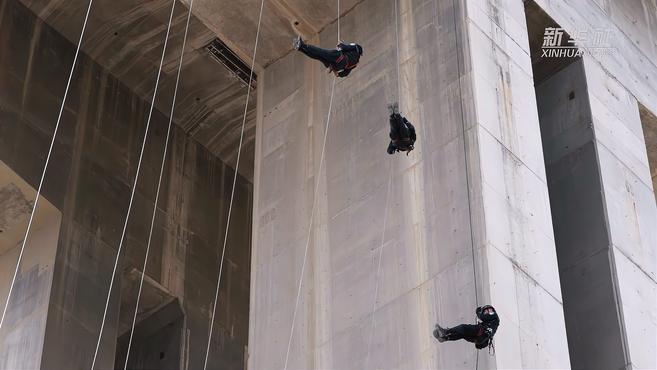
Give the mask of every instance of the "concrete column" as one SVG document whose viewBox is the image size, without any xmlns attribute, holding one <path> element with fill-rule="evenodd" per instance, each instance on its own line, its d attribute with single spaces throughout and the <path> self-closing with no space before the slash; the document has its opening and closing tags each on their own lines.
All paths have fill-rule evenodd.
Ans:
<svg viewBox="0 0 657 370">
<path fill-rule="evenodd" d="M 456 368 L 569 367 L 565 328 L 529 54 L 498 26 L 477 1 L 399 1 L 400 80 L 398 76 L 393 1 L 365 0 L 341 18 L 341 31 L 344 41 L 356 41 L 366 46 L 362 62 L 349 78 L 337 81 L 323 168 L 318 168 L 332 80 L 318 63 L 295 53 L 266 68 L 256 154 L 253 265 L 249 365 L 252 369 L 283 368 L 303 262 L 315 186 L 320 181 L 288 368 Z M 474 322 L 475 303 L 499 305 L 502 323 L 497 339 L 497 356 L 491 357 L 466 342 L 438 344 L 430 335 L 436 320 L 447 326 Z M 418 127 L 418 148 L 408 156 L 384 154 L 388 139 L 386 103 L 397 100 L 397 83 L 401 83 L 401 111 Z M 506 11 L 509 33 L 526 31 L 521 1 Z M 336 31 L 335 23 L 320 33 L 319 42 L 322 47 L 334 47 Z M 385 208 L 389 170 L 393 176 L 389 209 Z M 377 277 L 378 255 L 382 266 Z M 387 228 L 382 229 L 388 211 Z"/>
<path fill-rule="evenodd" d="M 54 265 L 62 214 L 46 199 L 41 198 L 34 218 L 22 261 L 13 290 L 10 303 L 0 335 L 0 347 L 4 349 L 0 354 L 0 364 L 3 369 L 41 369 L 41 356 L 45 338 L 48 307 L 52 289 Z M 36 195 L 36 191 L 0 160 L 0 300 L 3 309 L 6 301 L 20 251 L 25 231 Z"/>
<path fill-rule="evenodd" d="M 476 117 L 467 133 L 477 154 L 479 172 L 473 183 L 478 184 L 481 200 L 475 209 L 483 224 L 477 242 L 482 278 L 480 297 L 496 306 L 501 318 L 501 325 L 496 338 L 496 356 L 490 360 L 489 367 L 504 368 L 570 368 L 559 275 L 538 116 L 524 7 L 522 1 L 509 1 L 467 0 L 467 17 L 471 70 Z"/>
<path fill-rule="evenodd" d="M 586 57 L 584 61 L 596 148 L 600 171 L 601 192 L 605 211 L 609 238 L 609 261 L 614 280 L 615 300 L 624 334 L 622 338 L 626 353 L 627 364 L 633 368 L 657 368 L 657 342 L 653 333 L 657 332 L 657 313 L 655 309 L 657 298 L 657 213 L 645 143 L 636 98 L 595 61 Z"/>
</svg>

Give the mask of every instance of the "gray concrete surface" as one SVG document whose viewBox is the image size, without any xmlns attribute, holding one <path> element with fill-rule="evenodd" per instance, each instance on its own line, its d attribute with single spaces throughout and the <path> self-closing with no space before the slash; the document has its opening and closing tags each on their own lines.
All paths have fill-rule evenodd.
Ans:
<svg viewBox="0 0 657 370">
<path fill-rule="evenodd" d="M 624 331 L 615 293 L 615 281 L 611 257 L 611 246 L 606 214 L 592 119 L 591 107 L 587 92 L 586 78 L 582 60 L 572 64 L 537 86 L 537 97 L 548 176 L 558 260 L 559 264 L 572 367 L 578 369 L 614 369 L 623 368 L 627 362 L 623 343 Z"/>
<path fill-rule="evenodd" d="M 536 126 L 506 126 L 512 112 L 472 94 L 489 91 L 478 85 L 481 76 L 495 79 L 499 71 L 490 76 L 476 70 L 490 60 L 484 34 L 465 13 L 465 2 L 400 1 L 402 111 L 415 123 L 421 140 L 410 157 L 385 155 L 388 126 L 384 103 L 397 99 L 397 83 L 393 2 L 364 1 L 342 19 L 343 38 L 356 37 L 365 47 L 364 61 L 350 78 L 338 82 L 326 153 L 326 165 L 318 175 L 322 135 L 329 97 L 330 80 L 317 64 L 295 54 L 267 68 L 264 90 L 261 137 L 256 146 L 256 159 L 263 162 L 256 181 L 250 349 L 250 368 L 280 368 L 284 361 L 302 260 L 315 181 L 321 181 L 317 212 L 299 314 L 293 338 L 290 368 L 474 368 L 498 368 L 543 366 L 568 367 L 568 356 L 554 247 L 536 111 L 522 111 Z M 472 321 L 475 302 L 499 304 L 503 326 L 497 338 L 497 357 L 479 356 L 470 343 L 452 343 L 439 346 L 430 335 L 435 321 L 448 325 Z M 391 214 L 386 230 L 381 275 L 375 276 L 381 235 L 389 164 L 393 166 Z M 524 78 L 512 97 L 526 100 L 533 96 L 529 56 L 521 64 L 529 69 Z M 321 45 L 334 43 L 335 27 L 321 32 Z M 532 167 L 525 169 L 509 150 L 520 150 Z M 499 140 L 499 127 L 506 129 L 504 139 L 517 145 L 507 150 Z M 486 131 L 490 119 L 498 118 L 497 138 Z M 303 68 L 304 73 L 282 82 L 279 77 Z M 371 314 L 377 278 L 380 284 L 376 310 Z M 370 362 L 366 364 L 369 335 L 373 334 Z M 521 3 L 517 22 L 525 22 Z M 475 301 L 475 266 L 478 291 Z"/>
<path fill-rule="evenodd" d="M 657 111 L 657 12 L 654 0 L 611 1 L 603 0 L 398 0 L 399 45 L 396 49 L 394 0 L 341 0 L 341 39 L 359 41 L 365 48 L 364 60 L 349 78 L 337 81 L 323 167 L 319 163 L 332 79 L 319 64 L 291 50 L 290 39 L 297 32 L 325 48 L 336 45 L 337 0 L 266 0 L 257 61 L 258 86 L 251 102 L 224 279 L 209 365 L 213 368 L 279 369 L 283 367 L 307 238 L 310 242 L 290 356 L 289 369 L 476 369 L 600 367 L 655 368 L 657 211 L 654 193 L 654 116 Z M 106 290 L 125 210 L 171 2 L 159 0 L 140 2 L 95 0 L 80 64 L 43 194 L 62 216 L 57 237 L 46 237 L 53 248 L 35 251 L 51 257 L 27 264 L 41 268 L 40 284 L 21 269 L 18 305 L 9 307 L 12 325 L 0 331 L 0 344 L 12 346 L 27 339 L 29 351 L 0 352 L 0 363 L 52 369 L 89 365 Z M 202 363 L 245 90 L 201 49 L 217 35 L 248 63 L 253 48 L 259 1 L 196 0 L 171 146 L 138 328 L 134 365 L 197 370 Z M 0 159 L 32 188 L 37 182 L 85 9 L 86 1 L 4 0 L 0 2 Z M 100 360 L 101 368 L 111 369 L 120 361 L 142 259 L 188 0 L 177 3 L 171 40 L 144 166 Z M 613 30 L 615 54 L 585 57 L 576 65 L 534 59 L 546 21 L 571 33 L 599 28 Z M 476 303 L 495 304 L 502 318 L 494 357 L 464 342 L 439 344 L 430 336 L 434 324 L 473 322 Z M 419 140 L 412 155 L 387 156 L 387 103 L 397 100 L 418 131 Z M 18 196 L 0 197 L 12 204 L 0 213 L 0 227 L 22 237 L 12 215 L 26 211 Z M 0 265 L 5 277 L 16 243 L 4 243 Z M 21 315 L 28 297 L 42 297 L 31 316 Z M 596 346 L 580 333 L 594 327 Z M 388 210 L 386 204 L 389 174 L 393 179 Z M 314 201 L 313 228 L 308 229 Z"/>
<path fill-rule="evenodd" d="M 61 214 L 61 227 L 50 241 L 57 248 L 43 276 L 51 275 L 50 283 L 16 290 L 8 314 L 9 321 L 0 334 L 3 346 L 0 356 L 1 364 L 14 364 L 21 352 L 5 351 L 5 344 L 17 343 L 17 332 L 29 335 L 30 316 L 24 316 L 28 298 L 49 294 L 46 300 L 43 327 L 33 329 L 42 331 L 43 350 L 31 354 L 38 357 L 13 369 L 29 369 L 40 361 L 42 369 L 88 368 L 91 363 L 110 278 L 136 167 L 149 104 L 85 55 L 81 56 L 44 186 L 44 196 Z M 234 171 L 177 127 L 173 132 L 158 210 L 150 257 L 146 274 L 169 294 L 179 299 L 185 315 L 182 343 L 186 346 L 184 359 L 189 368 L 198 368 L 203 361 L 229 198 Z M 36 17 L 18 1 L 7 0 L 0 8 L 0 159 L 29 184 L 36 188 L 56 118 L 75 46 Z M 251 186 L 248 180 L 239 177 L 233 214 L 211 355 L 215 368 L 242 368 L 247 335 Z M 112 299 L 97 369 L 114 369 L 120 312 L 134 309 L 134 296 L 121 306 L 120 291 L 123 271 L 141 270 L 168 119 L 157 110 L 154 115 L 116 287 Z M 37 271 L 29 262 L 21 271 L 18 282 L 25 281 Z M 9 275 L 15 254 L 4 256 L 2 277 Z M 26 254 L 39 252 L 34 245 L 28 245 Z M 24 228 L 17 224 L 16 229 L 21 239 Z M 37 348 L 36 342 L 28 348 Z"/>
<path fill-rule="evenodd" d="M 46 200 L 42 199 L 35 215 L 32 226 L 33 233 L 26 246 L 26 250 L 23 256 L 23 263 L 13 291 L 17 298 L 13 306 L 19 308 L 8 311 L 0 338 L 0 346 L 3 350 L 4 355 L 0 357 L 0 364 L 3 369 L 36 369 L 41 367 L 41 354 L 43 350 L 47 316 L 53 278 L 54 261 L 57 248 L 57 238 L 61 221 L 61 213 Z M 37 191 L 24 181 L 2 161 L 0 161 L 0 207 L 3 221 L 0 227 L 0 297 L 6 297 L 12 280 L 15 264 L 22 243 L 24 230 L 27 225 Z"/>
</svg>

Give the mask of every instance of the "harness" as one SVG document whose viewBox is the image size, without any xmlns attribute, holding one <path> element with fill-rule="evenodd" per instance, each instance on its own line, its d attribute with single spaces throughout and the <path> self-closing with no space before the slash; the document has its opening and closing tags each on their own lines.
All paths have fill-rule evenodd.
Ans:
<svg viewBox="0 0 657 370">
<path fill-rule="evenodd" d="M 494 344 L 493 339 L 494 336 L 489 336 L 484 339 L 484 340 L 488 340 L 488 344 L 487 346 L 489 354 L 490 355 L 494 355 L 495 353 L 495 348 Z M 479 326 L 479 330 L 476 337 L 480 338 L 484 337 L 486 325 L 484 323 L 480 323 Z"/>
<path fill-rule="evenodd" d="M 341 52 L 341 54 L 335 62 L 336 66 L 337 65 L 346 59 L 347 63 L 346 63 L 345 67 L 339 70 L 333 70 L 336 72 L 340 72 L 344 70 L 349 70 L 354 69 L 357 65 L 359 63 L 354 63 L 353 65 L 347 56 L 346 56 L 344 52 Z M 331 69 L 333 69 L 333 66 L 331 66 Z"/>
</svg>

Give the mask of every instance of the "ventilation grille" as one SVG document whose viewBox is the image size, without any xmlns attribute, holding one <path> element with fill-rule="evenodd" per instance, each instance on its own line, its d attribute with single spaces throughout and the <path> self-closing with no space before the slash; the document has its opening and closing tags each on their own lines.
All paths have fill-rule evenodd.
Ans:
<svg viewBox="0 0 657 370">
<path fill-rule="evenodd" d="M 217 38 L 205 47 L 213 59 L 222 64 L 247 86 L 249 81 L 249 77 L 251 70 L 249 66 L 222 41 Z M 256 90 L 257 84 L 257 76 L 254 71 L 252 78 L 251 88 Z"/>
</svg>

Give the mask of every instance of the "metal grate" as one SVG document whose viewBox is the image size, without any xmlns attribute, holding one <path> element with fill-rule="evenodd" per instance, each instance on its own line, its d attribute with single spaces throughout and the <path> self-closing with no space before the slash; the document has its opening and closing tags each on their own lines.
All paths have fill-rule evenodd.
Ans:
<svg viewBox="0 0 657 370">
<path fill-rule="evenodd" d="M 211 57 L 223 65 L 245 84 L 245 86 L 248 85 L 251 70 L 249 66 L 222 41 L 220 39 L 216 38 L 205 47 L 205 48 L 209 53 Z M 257 76 L 254 71 L 252 78 L 251 88 L 256 90 L 257 84 Z"/>
</svg>

